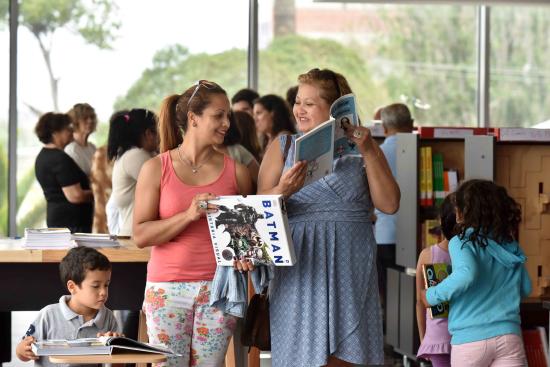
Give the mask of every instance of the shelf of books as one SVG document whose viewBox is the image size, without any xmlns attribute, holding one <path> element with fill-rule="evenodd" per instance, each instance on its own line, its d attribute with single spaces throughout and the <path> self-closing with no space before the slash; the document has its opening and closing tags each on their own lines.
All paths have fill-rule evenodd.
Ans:
<svg viewBox="0 0 550 367">
<path fill-rule="evenodd" d="M 519 241 L 528 258 L 527 267 L 533 286 L 530 302 L 540 302 L 543 297 L 550 297 L 550 207 L 550 130 L 506 128 L 422 128 L 412 134 L 397 134 L 397 180 L 401 190 L 400 210 L 397 214 L 396 263 L 410 270 L 415 268 L 419 253 L 423 248 L 437 243 L 442 239 L 437 218 L 438 206 L 446 195 L 454 190 L 463 180 L 474 178 L 490 179 L 505 187 L 511 196 L 521 205 L 523 216 L 519 231 Z M 414 357 L 418 345 L 414 342 L 417 337 L 409 332 L 415 320 L 399 320 L 399 341 L 395 347 Z M 413 271 L 405 271 L 392 277 L 399 280 L 394 285 L 400 307 L 407 307 L 412 301 L 403 299 L 403 294 L 412 292 L 402 289 L 415 286 L 402 278 Z M 404 348 L 404 338 L 409 339 Z M 392 291 L 388 284 L 388 292 Z"/>
</svg>

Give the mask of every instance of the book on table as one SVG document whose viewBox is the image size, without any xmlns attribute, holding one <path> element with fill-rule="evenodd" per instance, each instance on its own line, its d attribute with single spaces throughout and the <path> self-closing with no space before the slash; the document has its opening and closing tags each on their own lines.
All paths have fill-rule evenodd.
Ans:
<svg viewBox="0 0 550 367">
<path fill-rule="evenodd" d="M 98 248 L 113 247 L 119 247 L 120 244 L 116 235 L 107 234 L 99 233 L 73 233 L 72 238 L 76 243 L 79 246 Z"/>
<path fill-rule="evenodd" d="M 76 247 L 76 243 L 72 239 L 70 230 L 67 228 L 25 228 L 22 246 L 27 249 L 63 249 Z"/>
<path fill-rule="evenodd" d="M 47 340 L 34 342 L 31 348 L 35 355 L 40 356 L 96 355 L 108 355 L 118 353 L 152 353 L 168 355 L 176 355 L 173 351 L 163 345 L 155 345 L 141 342 L 125 337 L 100 337 L 98 338 L 84 338 L 72 340 Z"/>
<path fill-rule="evenodd" d="M 281 195 L 254 195 L 236 196 L 221 196 L 216 200 L 209 200 L 210 204 L 218 205 L 218 212 L 206 214 L 215 256 L 218 265 L 227 266 L 232 266 L 234 257 L 252 260 L 254 265 L 262 264 L 280 266 L 292 266 L 295 262 L 295 254 L 289 227 L 284 199 Z"/>
<path fill-rule="evenodd" d="M 432 264 L 423 264 L 422 267 L 423 271 L 425 288 L 427 289 L 438 284 L 446 278 L 452 271 L 452 265 L 445 263 L 434 263 Z M 449 304 L 450 303 L 447 302 L 436 305 L 429 307 L 429 311 L 431 318 L 447 318 L 449 313 Z"/>
<path fill-rule="evenodd" d="M 331 118 L 296 139 L 295 146 L 295 153 L 294 162 L 304 161 L 308 161 L 308 167 L 307 174 L 304 186 L 321 178 L 333 172 L 333 163 L 334 159 L 340 158 L 345 155 L 358 154 L 358 151 L 355 145 L 346 135 L 347 130 L 359 125 L 359 119 L 356 108 L 356 100 L 354 94 L 347 94 L 337 99 L 330 107 L 330 112 Z"/>
</svg>

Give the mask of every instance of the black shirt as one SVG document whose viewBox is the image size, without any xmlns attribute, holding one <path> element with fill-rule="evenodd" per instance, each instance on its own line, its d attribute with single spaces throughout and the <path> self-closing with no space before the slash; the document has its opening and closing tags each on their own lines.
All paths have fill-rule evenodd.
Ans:
<svg viewBox="0 0 550 367">
<path fill-rule="evenodd" d="M 42 188 L 47 202 L 47 223 L 48 227 L 68 227 L 73 232 L 91 232 L 91 228 L 93 219 L 93 202 L 86 203 L 74 204 L 69 202 L 62 191 L 62 187 L 70 186 L 79 183 L 83 190 L 90 190 L 90 185 L 89 180 L 85 173 L 80 169 L 70 156 L 60 149 L 47 148 L 43 148 L 37 156 L 35 164 L 35 171 L 36 177 Z"/>
</svg>

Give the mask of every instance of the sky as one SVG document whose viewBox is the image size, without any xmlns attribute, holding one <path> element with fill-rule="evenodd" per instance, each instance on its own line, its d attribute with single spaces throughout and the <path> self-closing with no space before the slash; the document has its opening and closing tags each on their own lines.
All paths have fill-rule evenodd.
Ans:
<svg viewBox="0 0 550 367">
<path fill-rule="evenodd" d="M 117 39 L 113 45 L 113 50 L 100 50 L 95 46 L 85 44 L 81 38 L 63 30 L 56 31 L 53 38 L 52 62 L 55 75 L 60 77 L 59 92 L 59 104 L 62 111 L 68 110 L 74 103 L 87 101 L 96 109 L 100 121 L 107 121 L 112 111 L 113 104 L 117 97 L 125 94 L 128 89 L 140 76 L 143 70 L 150 66 L 155 52 L 169 45 L 180 43 L 194 53 L 200 52 L 217 53 L 234 47 L 246 49 L 248 42 L 248 0 L 234 0 L 230 1 L 216 0 L 186 1 L 174 0 L 142 1 L 116 0 L 119 7 L 117 16 L 121 23 Z M 20 26 L 19 33 L 18 71 L 19 119 L 20 126 L 36 122 L 26 105 L 30 105 L 44 112 L 53 109 L 48 74 L 37 42 L 26 28 Z M 4 86 L 0 92 L 0 111 L 7 119 L 9 71 L 8 56 L 9 45 L 8 30 L 0 30 L 0 49 L 5 56 L 0 58 L 0 70 L 6 71 L 0 75 L 0 84 Z"/>
</svg>

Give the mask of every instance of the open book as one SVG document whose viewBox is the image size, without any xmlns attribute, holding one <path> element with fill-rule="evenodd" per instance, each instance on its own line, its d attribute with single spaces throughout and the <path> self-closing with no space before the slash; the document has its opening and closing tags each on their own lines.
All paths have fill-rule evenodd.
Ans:
<svg viewBox="0 0 550 367">
<path fill-rule="evenodd" d="M 356 102 L 354 94 L 347 94 L 337 99 L 331 106 L 330 113 L 332 118 L 318 126 L 296 139 L 294 162 L 302 161 L 304 160 L 308 162 L 308 168 L 306 180 L 304 185 L 311 183 L 333 172 L 333 160 L 348 154 L 358 154 L 356 146 L 346 135 L 346 130 L 359 125 L 359 119 L 356 110 Z"/>
<path fill-rule="evenodd" d="M 98 338 L 86 338 L 71 340 L 49 340 L 39 341 L 32 344 L 32 350 L 36 356 L 83 355 L 109 355 L 115 353 L 126 353 L 133 352 L 154 353 L 168 355 L 177 355 L 166 346 L 153 345 L 136 341 L 125 337 L 100 337 Z"/>
<path fill-rule="evenodd" d="M 423 272 L 425 285 L 426 289 L 436 285 L 445 279 L 452 271 L 452 267 L 450 264 L 442 263 L 436 263 L 432 264 L 426 264 L 422 265 Z M 446 302 L 435 306 L 431 306 L 429 310 L 431 318 L 447 318 L 449 313 L 449 304 Z"/>
<path fill-rule="evenodd" d="M 217 264 L 224 266 L 233 266 L 233 257 L 249 259 L 256 265 L 263 264 L 281 266 L 290 266 L 295 264 L 295 255 L 286 212 L 285 204 L 282 195 L 249 195 L 245 197 L 236 195 L 237 196 L 222 196 L 217 200 L 212 200 L 208 203 L 218 205 L 218 212 L 207 214 L 207 219 Z"/>
</svg>

